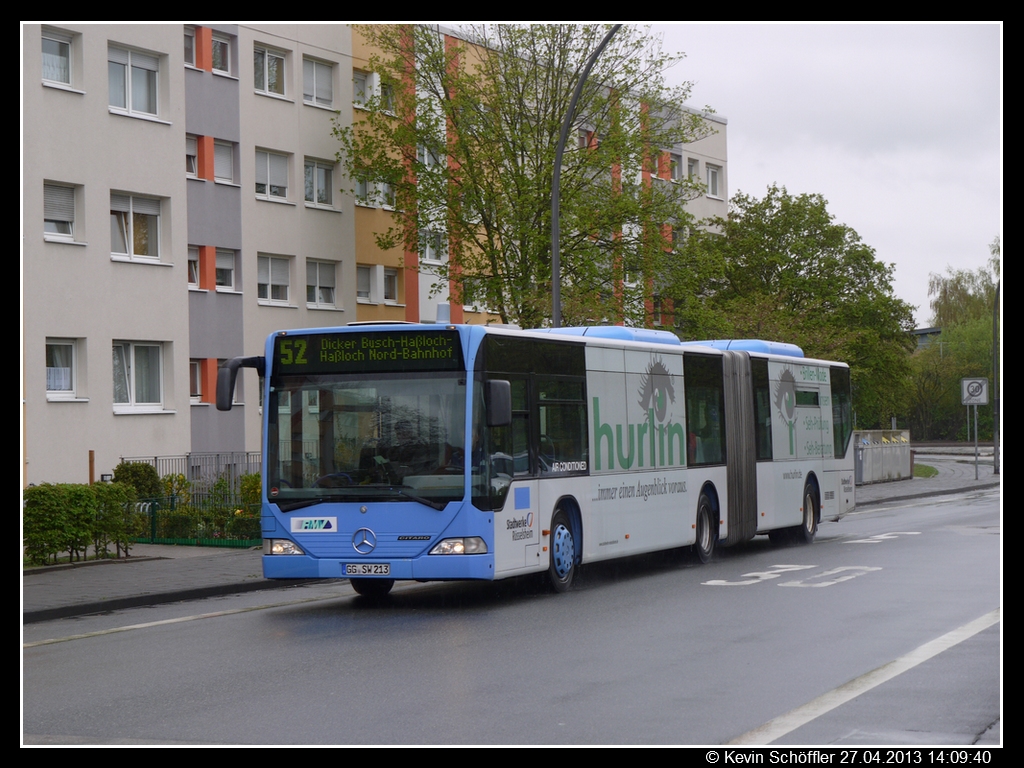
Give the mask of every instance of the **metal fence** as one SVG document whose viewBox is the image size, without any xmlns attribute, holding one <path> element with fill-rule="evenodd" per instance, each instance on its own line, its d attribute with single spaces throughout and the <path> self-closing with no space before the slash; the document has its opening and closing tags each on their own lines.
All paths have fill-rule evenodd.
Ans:
<svg viewBox="0 0 1024 768">
<path fill-rule="evenodd" d="M 161 478 L 170 475 L 183 475 L 188 481 L 194 495 L 209 492 L 218 481 L 224 480 L 230 489 L 237 493 L 240 489 L 240 480 L 242 475 L 261 473 L 261 451 L 249 452 L 209 453 L 192 453 L 176 456 L 120 457 L 123 462 L 136 462 L 149 464 L 154 467 Z"/>
<path fill-rule="evenodd" d="M 141 501 L 136 504 L 136 512 L 145 520 L 140 522 L 140 535 L 134 540 L 139 543 L 245 548 L 262 545 L 260 504 L 242 504 L 237 497 L 208 494 L 204 497 L 186 496 L 172 496 Z"/>
</svg>

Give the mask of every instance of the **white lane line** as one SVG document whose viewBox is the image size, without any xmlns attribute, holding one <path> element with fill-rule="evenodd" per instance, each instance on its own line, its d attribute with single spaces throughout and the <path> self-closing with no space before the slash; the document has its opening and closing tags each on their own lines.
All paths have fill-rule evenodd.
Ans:
<svg viewBox="0 0 1024 768">
<path fill-rule="evenodd" d="M 59 638 L 48 639 L 24 643 L 22 648 L 28 648 L 59 643 L 160 626 L 226 616 L 261 610 L 327 600 L 336 600 L 346 595 L 330 595 L 332 596 L 312 597 L 282 602 L 214 612 L 130 625 L 102 630 Z"/>
<path fill-rule="evenodd" d="M 991 612 L 936 639 L 922 645 L 907 654 L 861 676 L 730 741 L 728 745 L 766 745 L 839 706 L 911 669 L 986 629 L 1000 620 L 1000 608 Z"/>
</svg>

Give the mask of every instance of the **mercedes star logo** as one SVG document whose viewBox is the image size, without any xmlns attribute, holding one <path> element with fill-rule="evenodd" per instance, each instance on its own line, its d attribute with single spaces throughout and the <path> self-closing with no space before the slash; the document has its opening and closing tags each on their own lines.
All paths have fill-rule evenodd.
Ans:
<svg viewBox="0 0 1024 768">
<path fill-rule="evenodd" d="M 376 536 L 373 531 L 367 528 L 360 528 L 353 534 L 352 541 L 353 548 L 360 554 L 368 554 L 373 551 L 376 545 Z"/>
</svg>

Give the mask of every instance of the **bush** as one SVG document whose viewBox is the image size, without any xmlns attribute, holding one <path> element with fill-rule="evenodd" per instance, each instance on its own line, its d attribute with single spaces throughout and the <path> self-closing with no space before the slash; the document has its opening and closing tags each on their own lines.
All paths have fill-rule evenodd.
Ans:
<svg viewBox="0 0 1024 768">
<path fill-rule="evenodd" d="M 163 484 L 156 470 L 152 465 L 140 462 L 122 462 L 115 467 L 113 478 L 113 483 L 121 483 L 133 487 L 139 500 L 156 498 L 163 495 Z"/>
</svg>

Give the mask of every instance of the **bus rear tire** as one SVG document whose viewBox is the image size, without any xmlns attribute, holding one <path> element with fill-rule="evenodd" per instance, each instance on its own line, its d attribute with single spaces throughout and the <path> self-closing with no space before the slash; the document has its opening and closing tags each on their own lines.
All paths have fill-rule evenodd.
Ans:
<svg viewBox="0 0 1024 768">
<path fill-rule="evenodd" d="M 551 556 L 548 574 L 550 584 L 555 593 L 563 593 L 571 590 L 577 569 L 576 560 L 576 547 L 569 519 L 565 512 L 560 509 L 555 512 L 551 522 L 550 545 Z"/>
<path fill-rule="evenodd" d="M 372 599 L 382 599 L 388 595 L 395 583 L 393 579 L 381 579 L 351 578 L 350 583 L 355 592 L 364 597 Z"/>
<path fill-rule="evenodd" d="M 702 493 L 699 500 L 696 522 L 696 540 L 693 546 L 693 550 L 702 563 L 706 564 L 711 561 L 717 541 L 717 525 L 713 524 L 713 507 L 708 497 Z"/>
<path fill-rule="evenodd" d="M 814 487 L 809 484 L 804 487 L 803 500 L 803 517 L 802 524 L 793 530 L 793 540 L 799 544 L 809 544 L 813 542 L 817 529 L 817 516 L 818 508 L 817 493 Z"/>
</svg>

